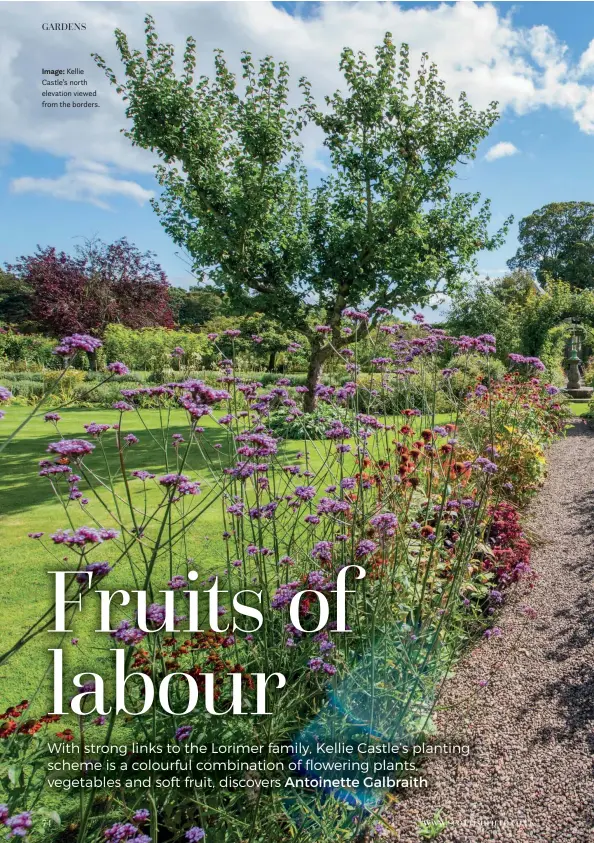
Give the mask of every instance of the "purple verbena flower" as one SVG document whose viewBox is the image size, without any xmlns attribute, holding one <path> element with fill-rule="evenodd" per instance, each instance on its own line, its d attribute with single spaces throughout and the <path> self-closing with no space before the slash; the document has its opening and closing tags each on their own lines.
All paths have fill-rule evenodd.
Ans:
<svg viewBox="0 0 594 843">
<path fill-rule="evenodd" d="M 301 583 L 298 581 L 294 581 L 289 583 L 283 584 L 277 589 L 271 600 L 271 608 L 276 609 L 282 609 L 289 605 L 293 597 L 301 589 Z"/>
<path fill-rule="evenodd" d="M 396 515 L 392 513 L 380 513 L 370 518 L 370 524 L 380 535 L 386 537 L 393 536 L 398 525 L 398 520 Z"/>
<path fill-rule="evenodd" d="M 168 587 L 173 590 L 180 590 L 188 587 L 188 584 L 182 575 L 174 575 L 168 583 Z"/>
<path fill-rule="evenodd" d="M 27 811 L 22 813 L 14 815 L 4 821 L 5 826 L 9 829 L 8 837 L 19 837 L 23 838 L 27 836 L 28 832 L 32 826 L 32 813 Z"/>
<path fill-rule="evenodd" d="M 89 335 L 76 333 L 70 336 L 67 336 L 61 339 L 59 345 L 54 348 L 53 353 L 59 356 L 70 357 L 74 355 L 79 351 L 83 351 L 88 353 L 92 353 L 101 348 L 103 344 L 100 340 Z"/>
<path fill-rule="evenodd" d="M 311 500 L 315 497 L 316 491 L 315 487 L 311 486 L 297 486 L 294 491 L 294 493 L 300 500 L 307 501 Z"/>
<path fill-rule="evenodd" d="M 105 562 L 93 562 L 86 565 L 84 569 L 85 572 L 89 572 L 99 577 L 103 577 L 110 573 L 113 568 L 108 562 L 104 561 Z M 86 586 L 89 582 L 89 579 L 82 570 L 76 576 L 76 581 Z"/>
<path fill-rule="evenodd" d="M 94 437 L 99 438 L 102 434 L 111 429 L 111 425 L 107 424 L 101 424 L 94 422 L 90 422 L 92 423 L 85 424 L 84 428 L 88 434 Z"/>
<path fill-rule="evenodd" d="M 114 631 L 110 633 L 111 637 L 129 646 L 133 646 L 136 645 L 142 641 L 146 635 L 145 632 L 133 626 L 131 621 L 123 619 Z"/>
<path fill-rule="evenodd" d="M 136 826 L 130 823 L 118 822 L 103 832 L 105 838 L 113 843 L 126 843 L 138 834 L 138 830 Z"/>
<path fill-rule="evenodd" d="M 365 557 L 373 553 L 378 547 L 377 543 L 368 539 L 364 539 L 360 540 L 355 549 L 355 558 L 360 559 Z"/>
<path fill-rule="evenodd" d="M 71 440 L 62 440 L 58 442 L 52 443 L 47 447 L 47 452 L 59 454 L 61 456 L 76 458 L 80 458 L 91 453 L 96 446 L 85 440 L 79 439 L 73 439 Z"/>
<path fill-rule="evenodd" d="M 175 736 L 175 741 L 181 742 L 189 739 L 192 733 L 193 729 L 192 725 L 182 725 L 176 729 Z"/>
<path fill-rule="evenodd" d="M 71 546 L 84 546 L 87 544 L 96 544 L 101 543 L 106 540 L 116 539 L 120 532 L 112 529 L 97 528 L 82 526 L 73 531 L 69 529 L 60 530 L 50 536 L 55 544 L 65 544 Z"/>
<path fill-rule="evenodd" d="M 332 559 L 332 554 L 333 542 L 329 541 L 318 541 L 311 552 L 312 558 L 325 562 L 330 562 Z"/>
<path fill-rule="evenodd" d="M 123 363 L 119 361 L 115 361 L 107 365 L 108 371 L 114 374 L 119 376 L 123 376 L 129 374 L 129 368 Z"/>
</svg>

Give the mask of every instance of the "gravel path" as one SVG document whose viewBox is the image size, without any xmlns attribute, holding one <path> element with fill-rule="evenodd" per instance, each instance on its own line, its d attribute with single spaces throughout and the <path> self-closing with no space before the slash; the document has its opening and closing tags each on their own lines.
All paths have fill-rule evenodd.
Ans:
<svg viewBox="0 0 594 843">
<path fill-rule="evenodd" d="M 438 715 L 439 742 L 471 744 L 470 756 L 444 756 L 427 761 L 422 770 L 429 783 L 427 789 L 414 792 L 388 809 L 387 818 L 395 829 L 385 839 L 407 843 L 419 841 L 419 822 L 431 820 L 438 808 L 449 825 L 437 838 L 442 843 L 478 843 L 482 841 L 507 841 L 515 843 L 594 843 L 594 434 L 581 424 L 569 430 L 567 438 L 555 443 L 549 453 L 549 475 L 544 487 L 533 503 L 527 522 L 530 535 L 537 538 L 532 563 L 539 577 L 532 591 L 520 586 L 510 595 L 497 622 L 505 634 L 481 645 L 466 658 L 447 685 L 442 704 L 453 708 Z M 537 611 L 536 619 L 528 619 L 520 608 L 528 604 Z M 488 686 L 481 689 L 478 683 L 487 678 Z"/>
</svg>

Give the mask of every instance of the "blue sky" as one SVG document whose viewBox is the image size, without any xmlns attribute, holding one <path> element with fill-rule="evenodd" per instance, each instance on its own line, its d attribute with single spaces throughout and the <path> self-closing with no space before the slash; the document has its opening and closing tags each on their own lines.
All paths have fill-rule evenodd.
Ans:
<svg viewBox="0 0 594 843">
<path fill-rule="evenodd" d="M 511 213 L 516 218 L 505 246 L 497 252 L 479 256 L 482 273 L 501 274 L 516 248 L 517 221 L 533 210 L 551 201 L 590 200 L 594 197 L 594 45 L 594 3 L 546 2 L 484 4 L 268 3 L 0 3 L 0 69 L 14 81 L 0 90 L 0 111 L 5 116 L 0 131 L 0 262 L 10 262 L 41 244 L 69 250 L 83 238 L 96 235 L 109 241 L 125 235 L 141 248 L 154 250 L 173 283 L 187 286 L 193 281 L 185 259 L 164 233 L 147 199 L 156 189 L 149 156 L 134 151 L 118 131 L 125 124 L 120 102 L 88 56 L 96 48 L 117 68 L 111 33 L 117 24 L 132 35 L 136 46 L 142 46 L 142 18 L 148 9 L 156 18 L 159 32 L 179 46 L 187 34 L 194 34 L 204 63 L 201 69 L 208 72 L 212 47 L 221 45 L 234 62 L 243 47 L 288 59 L 297 77 L 306 70 L 318 98 L 336 87 L 338 52 L 344 44 L 367 49 L 390 27 L 396 39 L 410 41 L 413 51 L 426 49 L 435 58 L 454 94 L 463 87 L 480 107 L 492 98 L 502 101 L 502 117 L 471 166 L 466 167 L 459 181 L 460 189 L 479 192 L 492 200 L 494 227 Z M 94 115 L 49 115 L 40 108 L 40 66 L 83 66 L 90 84 L 97 87 L 102 108 Z M 87 32 L 73 37 L 41 32 L 41 21 L 49 19 L 86 20 Z M 320 178 L 324 157 L 314 136 L 306 139 L 312 178 Z M 512 153 L 497 158 L 492 147 Z"/>
</svg>

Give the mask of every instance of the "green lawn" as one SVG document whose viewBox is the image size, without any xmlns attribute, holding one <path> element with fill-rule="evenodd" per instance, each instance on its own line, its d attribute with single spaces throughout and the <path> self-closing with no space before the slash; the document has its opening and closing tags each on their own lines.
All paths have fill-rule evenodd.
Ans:
<svg viewBox="0 0 594 843">
<path fill-rule="evenodd" d="M 586 403 L 570 402 L 569 405 L 573 416 L 577 417 L 581 417 L 587 415 L 589 411 L 589 404 Z"/>
<path fill-rule="evenodd" d="M 1 456 L 3 469 L 0 479 L 0 533 L 3 585 L 0 595 L 1 626 L 0 633 L 0 651 L 4 652 L 51 603 L 53 596 L 53 579 L 47 572 L 62 566 L 63 552 L 57 555 L 58 565 L 37 542 L 28 538 L 27 533 L 35 531 L 52 532 L 70 526 L 61 505 L 55 498 L 48 479 L 38 477 L 38 461 L 45 457 L 48 444 L 58 438 L 54 426 L 37 417 L 28 424 L 8 446 Z M 58 646 L 59 636 L 44 633 L 0 668 L 0 706 L 32 695 L 49 660 L 48 648 Z M 128 453 L 130 469 L 139 468 L 159 473 L 175 470 L 175 451 L 169 447 L 167 468 L 159 444 L 161 429 L 158 411 L 148 411 L 143 413 L 147 431 L 134 413 L 124 414 L 123 431 L 133 433 L 141 440 Z M 197 559 L 201 574 L 223 567 L 225 558 L 220 506 L 214 505 L 201 516 L 187 552 Z M 103 647 L 110 647 L 108 636 L 93 636 L 94 619 L 80 616 L 75 631 L 81 642 L 76 648 L 68 646 L 67 656 L 80 670 L 99 667 L 104 658 L 97 646 L 99 638 Z M 61 411 L 60 432 L 66 437 L 89 438 L 82 425 L 89 422 L 113 423 L 118 417 L 112 410 L 69 409 Z M 226 432 L 212 420 L 205 419 L 204 449 L 219 462 L 226 464 Z M 98 501 L 92 499 L 87 509 L 88 517 L 80 511 L 76 503 L 72 509 L 75 525 L 93 525 L 93 516 L 104 526 L 111 526 L 109 517 Z M 9 434 L 27 414 L 27 409 L 12 406 L 2 423 L 2 434 Z M 195 452 L 190 469 L 200 475 L 205 494 L 212 482 L 212 473 L 205 459 L 197 462 Z M 175 431 L 187 435 L 186 415 L 182 410 L 171 412 L 167 442 Z M 110 574 L 109 588 L 133 587 L 126 565 Z M 105 446 L 111 471 L 117 471 L 117 453 L 113 444 L 114 436 L 111 432 L 105 435 Z M 165 587 L 169 576 L 169 565 L 164 561 L 155 568 L 154 578 L 159 587 Z M 139 500 L 143 497 L 143 484 L 136 480 L 132 487 Z M 93 465 L 102 463 L 99 445 L 89 463 Z M 287 456 L 298 451 L 299 442 L 287 444 Z M 158 499 L 159 491 L 155 488 L 149 495 L 149 501 Z M 115 487 L 123 497 L 124 488 L 121 482 Z M 103 492 L 103 498 L 112 506 L 108 492 Z M 82 482 L 79 489 L 85 494 L 88 488 Z M 220 451 L 214 448 L 215 443 L 222 445 Z M 105 467 L 97 469 L 107 476 Z M 63 546 L 51 546 L 60 552 Z M 41 709 L 46 705 L 38 700 Z"/>
</svg>

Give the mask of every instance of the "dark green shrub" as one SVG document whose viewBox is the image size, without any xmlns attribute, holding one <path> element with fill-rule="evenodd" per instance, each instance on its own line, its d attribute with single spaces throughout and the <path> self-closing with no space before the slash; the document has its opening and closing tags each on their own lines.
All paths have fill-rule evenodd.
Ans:
<svg viewBox="0 0 594 843">
<path fill-rule="evenodd" d="M 390 415 L 395 415 L 409 408 L 417 409 L 424 413 L 430 413 L 434 410 L 439 413 L 450 412 L 453 407 L 452 398 L 447 393 L 438 380 L 438 387 L 433 391 L 434 376 L 430 373 L 422 375 L 414 375 L 400 381 L 396 381 L 390 378 L 390 388 L 383 388 L 381 375 L 375 374 L 362 374 L 358 376 L 359 389 L 357 393 L 357 407 L 359 411 Z M 430 405 L 427 396 L 436 403 Z"/>
<path fill-rule="evenodd" d="M 288 408 L 282 407 L 272 412 L 268 420 L 267 425 L 273 432 L 277 436 L 292 440 L 309 439 L 324 439 L 328 428 L 333 420 L 339 420 L 346 423 L 348 418 L 353 414 L 333 406 L 320 404 L 316 412 L 309 414 L 304 414 L 295 418 Z"/>
<path fill-rule="evenodd" d="M 44 378 L 43 372 L 31 371 L 7 371 L 1 373 L 2 381 L 7 384 L 10 383 L 15 384 L 21 381 L 28 381 L 43 382 Z"/>
<path fill-rule="evenodd" d="M 74 401 L 77 405 L 86 404 L 110 407 L 115 401 L 122 400 L 121 389 L 126 387 L 119 383 L 111 382 L 100 385 L 94 388 L 92 383 L 85 382 L 76 386 Z"/>
<path fill-rule="evenodd" d="M 35 334 L 20 334 L 10 331 L 6 333 L 0 333 L 0 356 L 14 364 L 43 366 L 59 370 L 62 364 L 61 359 L 52 353 L 56 345 L 56 340 Z"/>
<path fill-rule="evenodd" d="M 27 379 L 20 379 L 10 384 L 10 388 L 13 394 L 16 398 L 20 398 L 28 400 L 37 400 L 42 396 L 44 389 L 43 382 L 37 380 Z"/>
</svg>

